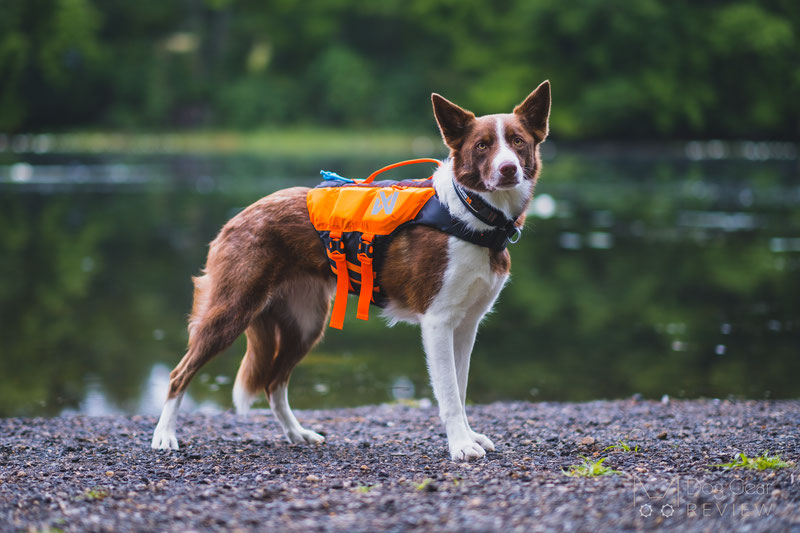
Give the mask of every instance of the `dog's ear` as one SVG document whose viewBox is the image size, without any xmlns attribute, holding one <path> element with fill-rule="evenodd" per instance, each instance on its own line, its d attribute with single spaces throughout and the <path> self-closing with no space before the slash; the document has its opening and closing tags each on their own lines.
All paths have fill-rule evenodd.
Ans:
<svg viewBox="0 0 800 533">
<path fill-rule="evenodd" d="M 551 103 L 551 93 L 549 80 L 541 83 L 522 103 L 515 107 L 513 111 L 519 118 L 526 129 L 540 142 L 544 141 L 548 134 L 549 128 L 548 122 L 549 118 Z"/>
<path fill-rule="evenodd" d="M 473 113 L 462 108 L 446 99 L 439 94 L 433 93 L 431 96 L 435 118 L 445 143 L 448 147 L 454 150 L 459 150 L 471 123 L 476 118 Z"/>
</svg>

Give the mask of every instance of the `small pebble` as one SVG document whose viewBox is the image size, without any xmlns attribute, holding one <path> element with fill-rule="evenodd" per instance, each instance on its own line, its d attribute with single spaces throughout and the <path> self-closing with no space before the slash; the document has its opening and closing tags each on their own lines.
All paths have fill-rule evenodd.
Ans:
<svg viewBox="0 0 800 533">
<path fill-rule="evenodd" d="M 313 474 L 311 474 L 306 477 L 306 478 L 307 481 L 312 482 L 319 482 L 320 480 L 321 479 L 317 476 Z"/>
<path fill-rule="evenodd" d="M 661 440 L 665 440 L 666 439 L 668 435 L 666 431 L 662 431 L 656 435 L 657 439 Z"/>
</svg>

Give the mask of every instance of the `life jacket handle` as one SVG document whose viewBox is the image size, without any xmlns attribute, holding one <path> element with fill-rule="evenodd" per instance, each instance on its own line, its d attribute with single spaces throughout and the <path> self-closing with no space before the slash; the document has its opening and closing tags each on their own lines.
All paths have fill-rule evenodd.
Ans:
<svg viewBox="0 0 800 533">
<path fill-rule="evenodd" d="M 398 162 L 384 167 L 372 173 L 365 179 L 361 181 L 357 181 L 357 183 L 371 183 L 375 178 L 377 176 L 382 173 L 399 167 L 413 164 L 434 163 L 438 166 L 442 166 L 442 162 L 438 160 L 430 158 L 418 158 L 420 159 L 415 159 Z"/>
</svg>

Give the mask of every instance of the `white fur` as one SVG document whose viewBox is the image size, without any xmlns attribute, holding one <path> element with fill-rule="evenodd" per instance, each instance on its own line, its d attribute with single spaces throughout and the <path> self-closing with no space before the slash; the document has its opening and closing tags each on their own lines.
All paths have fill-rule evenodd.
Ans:
<svg viewBox="0 0 800 533">
<path fill-rule="evenodd" d="M 453 184 L 453 160 L 446 160 L 433 175 L 433 185 L 441 202 L 453 216 L 460 220 L 470 229 L 477 231 L 484 231 L 492 228 L 478 219 L 464 206 L 458 197 Z M 497 209 L 503 212 L 508 219 L 516 219 L 521 215 L 532 192 L 533 184 L 532 180 L 522 180 L 517 186 L 511 189 L 500 190 L 489 192 L 470 191 L 480 196 L 488 203 Z"/>
<path fill-rule="evenodd" d="M 178 450 L 178 442 L 176 436 L 176 423 L 178 410 L 183 396 L 183 392 L 174 398 L 167 400 L 162 410 L 162 412 L 154 432 L 151 444 L 152 449 L 170 450 Z"/>
<path fill-rule="evenodd" d="M 481 192 L 477 193 L 485 200 L 493 206 L 503 212 L 507 218 L 515 220 L 521 215 L 532 192 L 533 184 L 533 180 L 523 180 L 512 189 L 497 190 L 490 193 L 485 193 Z"/>
<path fill-rule="evenodd" d="M 285 383 L 277 386 L 269 398 L 270 406 L 274 415 L 281 426 L 290 443 L 302 443 L 319 444 L 325 441 L 323 436 L 302 427 L 292 411 L 288 401 L 288 384 Z M 246 414 L 255 397 L 245 390 L 238 380 L 234 386 L 233 397 L 238 414 Z"/>
<path fill-rule="evenodd" d="M 288 400 L 288 382 L 275 387 L 275 388 L 269 399 L 271 408 L 288 439 L 292 443 L 300 443 L 319 444 L 325 441 L 323 436 L 302 427 L 292 412 Z"/>
<path fill-rule="evenodd" d="M 258 396 L 256 394 L 251 394 L 241 382 L 237 379 L 234 384 L 232 393 L 234 406 L 235 406 L 237 415 L 244 415 L 248 414 L 250 407 Z"/>
<path fill-rule="evenodd" d="M 494 451 L 495 447 L 491 440 L 484 435 L 475 432 L 471 429 L 466 412 L 466 393 L 471 355 L 479 323 L 491 310 L 494 302 L 508 277 L 504 276 L 501 283 L 497 285 L 496 290 L 487 292 L 484 299 L 479 299 L 467 313 L 462 321 L 454 330 L 454 351 L 455 363 L 464 420 L 470 437 L 486 451 Z"/>
<path fill-rule="evenodd" d="M 491 308 L 508 276 L 491 272 L 488 250 L 452 236 L 448 239 L 448 262 L 445 272 L 442 287 L 427 310 L 420 318 L 424 347 L 433 389 L 439 405 L 439 413 L 446 430 L 451 458 L 455 460 L 467 460 L 483 457 L 486 449 L 495 448 L 488 438 L 472 431 L 468 424 L 465 408 L 467 377 L 470 356 L 479 322 Z"/>
<path fill-rule="evenodd" d="M 496 185 L 501 179 L 500 167 L 504 164 L 509 163 L 515 165 L 515 176 L 518 183 L 522 178 L 522 170 L 518 156 L 509 146 L 506 140 L 505 133 L 505 125 L 503 117 L 496 117 L 496 134 L 498 138 L 498 146 L 499 148 L 492 161 L 490 180 Z"/>
<path fill-rule="evenodd" d="M 447 262 L 442 287 L 425 313 L 415 318 L 421 325 L 424 348 L 432 384 L 439 407 L 439 414 L 445 426 L 451 458 L 455 460 L 467 460 L 483 457 L 486 451 L 494 451 L 494 444 L 485 436 L 472 430 L 468 421 L 465 406 L 470 359 L 479 323 L 491 309 L 508 276 L 493 272 L 490 263 L 489 250 L 452 236 L 448 239 Z M 440 200 L 451 213 L 468 227 L 475 230 L 486 230 L 490 227 L 479 220 L 462 205 L 453 186 L 453 161 L 446 161 L 433 176 L 434 187 Z M 532 182 L 523 179 L 516 188 L 482 194 L 485 200 L 495 207 L 502 210 L 509 219 L 516 219 L 520 214 L 531 192 Z M 395 320 L 407 320 L 409 315 L 389 306 L 385 311 Z"/>
<path fill-rule="evenodd" d="M 411 324 L 419 324 L 420 318 L 419 314 L 405 308 L 390 300 L 385 307 L 381 311 L 381 316 L 386 320 L 389 327 L 392 327 L 398 323 L 403 322 Z"/>
</svg>

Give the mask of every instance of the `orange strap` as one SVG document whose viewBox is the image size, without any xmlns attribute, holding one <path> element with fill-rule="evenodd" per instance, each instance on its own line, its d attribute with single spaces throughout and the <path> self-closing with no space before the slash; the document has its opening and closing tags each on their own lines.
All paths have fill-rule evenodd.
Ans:
<svg viewBox="0 0 800 533">
<path fill-rule="evenodd" d="M 330 232 L 332 251 L 329 251 L 329 256 L 336 263 L 337 277 L 337 281 L 335 299 L 331 316 L 330 327 L 342 330 L 347 304 L 347 299 L 349 284 L 349 278 L 344 251 L 344 244 L 341 240 L 341 232 Z"/>
<path fill-rule="evenodd" d="M 376 176 L 386 171 L 403 166 L 413 164 L 430 163 L 434 163 L 438 166 L 442 166 L 442 162 L 438 160 L 429 158 L 421 158 L 419 159 L 415 159 L 398 162 L 382 168 L 374 172 L 362 181 L 355 180 L 358 183 L 370 183 L 374 180 Z"/>
<path fill-rule="evenodd" d="M 358 303 L 357 314 L 357 319 L 368 320 L 369 316 L 369 305 L 372 297 L 373 287 L 373 247 L 372 242 L 374 235 L 370 234 L 363 234 L 361 238 L 360 248 L 357 256 L 361 264 L 361 284 Z"/>
</svg>

